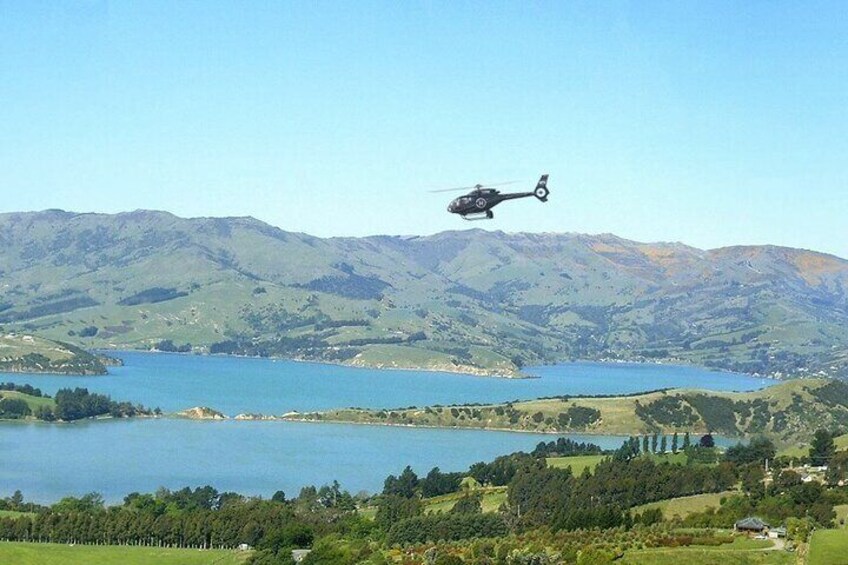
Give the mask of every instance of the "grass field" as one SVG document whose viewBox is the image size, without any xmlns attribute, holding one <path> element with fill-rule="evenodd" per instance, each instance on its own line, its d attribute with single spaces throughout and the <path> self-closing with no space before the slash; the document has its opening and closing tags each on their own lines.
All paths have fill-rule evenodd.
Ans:
<svg viewBox="0 0 848 565">
<path fill-rule="evenodd" d="M 664 519 L 671 519 L 676 515 L 683 518 L 691 514 L 704 511 L 709 507 L 719 508 L 721 498 L 730 496 L 737 493 L 729 491 L 718 493 L 709 493 L 676 498 L 656 502 L 634 507 L 633 511 L 638 512 L 642 512 L 648 509 L 658 508 L 662 511 Z"/>
<path fill-rule="evenodd" d="M 844 565 L 848 564 L 848 533 L 843 529 L 836 530 L 818 530 L 813 533 L 810 543 L 807 565 Z"/>
<path fill-rule="evenodd" d="M 695 546 L 676 548 L 658 548 L 627 552 L 623 558 L 617 562 L 623 565 L 678 565 L 682 563 L 689 565 L 791 565 L 795 563 L 796 557 L 794 553 L 778 550 L 763 551 L 773 546 L 772 542 L 767 540 L 753 540 L 743 537 L 738 537 L 733 544 L 711 547 Z"/>
<path fill-rule="evenodd" d="M 62 544 L 40 544 L 34 543 L 0 542 L 0 563 L 19 565 L 142 565 L 154 563 L 158 565 L 239 565 L 247 559 L 249 552 L 238 552 L 226 550 L 206 550 L 170 549 L 116 546 L 73 546 Z"/>
<path fill-rule="evenodd" d="M 0 518 L 10 517 L 12 518 L 16 518 L 24 516 L 28 516 L 32 517 L 36 515 L 33 513 L 22 512 L 12 511 L 0 510 Z"/>
<path fill-rule="evenodd" d="M 20 399 L 24 400 L 32 411 L 35 411 L 38 407 L 43 406 L 55 407 L 55 401 L 51 398 L 37 397 L 25 394 L 15 391 L 2 391 L 0 394 L 0 398 Z"/>
<path fill-rule="evenodd" d="M 834 510 L 836 513 L 836 523 L 843 527 L 848 527 L 848 504 L 844 505 L 838 505 L 834 506 Z"/>
<path fill-rule="evenodd" d="M 563 468 L 571 467 L 574 475 L 579 476 L 584 470 L 588 468 L 590 472 L 594 471 L 599 462 L 609 456 L 601 455 L 578 455 L 580 456 L 558 457 L 547 458 L 547 462 L 548 466 L 556 468 Z"/>
<path fill-rule="evenodd" d="M 488 487 L 479 490 L 483 492 L 483 497 L 481 502 L 482 512 L 496 512 L 502 503 L 506 502 L 507 496 L 507 491 L 506 487 Z M 446 512 L 453 508 L 457 501 L 465 495 L 464 493 L 451 493 L 449 494 L 424 500 L 425 509 L 425 513 L 431 513 Z"/>
</svg>

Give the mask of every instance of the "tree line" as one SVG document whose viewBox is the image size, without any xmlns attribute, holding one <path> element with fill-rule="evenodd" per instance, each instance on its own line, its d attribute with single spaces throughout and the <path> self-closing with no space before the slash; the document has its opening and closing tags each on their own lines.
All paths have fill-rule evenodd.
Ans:
<svg viewBox="0 0 848 565">
<path fill-rule="evenodd" d="M 89 392 L 87 388 L 77 387 L 73 389 L 63 388 L 58 390 L 52 403 L 39 404 L 33 409 L 26 400 L 17 398 L 3 398 L 0 402 L 0 418 L 23 418 L 31 415 L 43 421 L 71 421 L 107 415 L 118 418 L 146 415 L 158 415 L 162 413 L 159 408 L 149 409 L 140 404 L 133 404 L 127 401 L 113 401 L 110 396 Z M 51 398 L 38 389 L 27 385 L 17 385 L 13 383 L 1 383 L 0 389 L 20 392 L 38 398 Z"/>
</svg>

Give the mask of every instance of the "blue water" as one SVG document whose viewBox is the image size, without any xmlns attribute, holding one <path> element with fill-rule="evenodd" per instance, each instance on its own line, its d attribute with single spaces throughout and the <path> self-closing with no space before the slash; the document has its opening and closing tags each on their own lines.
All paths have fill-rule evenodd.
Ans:
<svg viewBox="0 0 848 565">
<path fill-rule="evenodd" d="M 472 430 L 446 430 L 315 423 L 236 421 L 212 422 L 160 419 L 68 423 L 64 424 L 0 423 L 0 497 L 20 489 L 28 500 L 51 503 L 63 497 L 97 491 L 114 503 L 130 492 L 210 484 L 215 488 L 268 497 L 279 489 L 294 496 L 303 485 L 321 485 L 337 480 L 349 491 L 379 491 L 387 474 L 400 472 L 409 463 L 421 476 L 436 465 L 445 471 L 465 470 L 470 464 L 518 450 L 530 450 L 540 441 L 553 439 L 546 435 Z M 385 371 L 273 360 L 158 354 L 121 353 L 125 366 L 111 369 L 111 375 L 99 377 L 0 374 L 0 380 L 31 384 L 52 395 L 59 388 L 76 386 L 169 411 L 200 405 L 211 406 L 231 415 L 246 411 L 278 414 L 291 410 L 311 410 L 345 406 L 380 407 L 500 401 L 558 395 L 623 393 L 677 386 L 722 390 L 753 390 L 767 382 L 740 375 L 673 366 L 576 363 L 530 369 L 539 379 L 510 380 L 414 371 Z M 571 436 L 578 441 L 591 441 L 605 448 L 618 448 L 624 438 L 612 436 Z"/>
<path fill-rule="evenodd" d="M 411 465 L 421 477 L 436 465 L 443 470 L 465 470 L 476 461 L 489 461 L 500 454 L 532 449 L 540 440 L 551 441 L 549 436 L 520 433 L 400 428 L 380 426 L 243 421 L 214 421 L 156 420 L 106 421 L 67 425 L 29 424 L 0 424 L 0 496 L 8 496 L 20 488 L 28 500 L 51 502 L 66 496 L 98 491 L 111 503 L 134 491 L 152 492 L 162 485 L 171 489 L 209 484 L 220 490 L 269 497 L 279 489 L 294 497 L 302 486 L 328 484 L 337 479 L 350 492 L 381 490 L 386 475 L 399 473 L 405 465 Z M 624 438 L 573 436 L 612 448 L 620 446 Z"/>
<path fill-rule="evenodd" d="M 169 354 L 117 353 L 125 362 L 124 367 L 112 367 L 108 376 L 78 377 L 46 375 L 0 374 L 0 380 L 31 384 L 52 395 L 60 388 L 78 386 L 109 395 L 115 400 L 127 400 L 168 411 L 174 411 L 200 405 L 214 408 L 230 415 L 242 412 L 259 412 L 269 414 L 346 407 L 388 408 L 439 404 L 488 403 L 562 395 L 592 395 L 628 393 L 672 387 L 701 388 L 711 390 L 754 390 L 765 386 L 766 381 L 739 374 L 715 372 L 687 366 L 588 363 L 584 362 L 530 368 L 526 372 L 542 377 L 533 379 L 505 379 L 420 371 L 380 370 L 278 360 Z"/>
</svg>

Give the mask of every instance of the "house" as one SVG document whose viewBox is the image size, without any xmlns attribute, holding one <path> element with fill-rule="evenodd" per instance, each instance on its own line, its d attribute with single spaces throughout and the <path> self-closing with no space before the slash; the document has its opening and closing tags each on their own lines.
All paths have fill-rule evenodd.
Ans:
<svg viewBox="0 0 848 565">
<path fill-rule="evenodd" d="M 733 529 L 738 532 L 757 533 L 761 533 L 768 532 L 770 526 L 760 518 L 756 517 L 747 517 L 736 522 Z"/>
<path fill-rule="evenodd" d="M 776 527 L 768 531 L 768 537 L 771 539 L 786 538 L 787 532 L 786 527 Z"/>
<path fill-rule="evenodd" d="M 292 558 L 295 563 L 299 563 L 312 551 L 309 549 L 294 549 L 291 553 Z"/>
<path fill-rule="evenodd" d="M 237 550 L 240 551 L 248 551 L 252 549 L 250 545 L 246 543 L 242 543 L 237 546 Z"/>
</svg>

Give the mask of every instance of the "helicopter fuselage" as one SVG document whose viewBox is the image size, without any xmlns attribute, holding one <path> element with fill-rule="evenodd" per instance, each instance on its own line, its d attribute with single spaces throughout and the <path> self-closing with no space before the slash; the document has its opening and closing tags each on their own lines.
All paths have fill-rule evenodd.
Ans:
<svg viewBox="0 0 848 565">
<path fill-rule="evenodd" d="M 493 189 L 483 189 L 472 191 L 465 195 L 455 199 L 448 205 L 448 211 L 463 216 L 470 214 L 484 214 L 503 201 L 534 196 L 534 192 L 510 193 L 502 193 Z"/>
<path fill-rule="evenodd" d="M 492 209 L 503 201 L 529 197 L 535 197 L 542 202 L 547 202 L 549 191 L 547 187 L 548 174 L 544 174 L 540 179 L 534 191 L 530 192 L 504 193 L 492 188 L 486 188 L 479 185 L 466 195 L 459 197 L 449 203 L 447 210 L 452 213 L 458 214 L 464 219 L 493 219 Z"/>
</svg>

